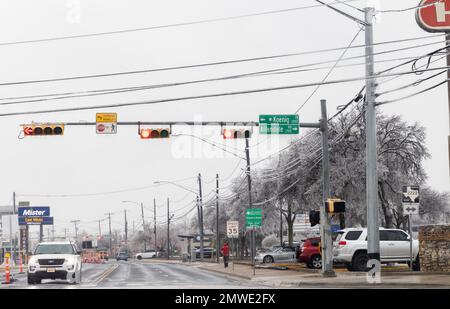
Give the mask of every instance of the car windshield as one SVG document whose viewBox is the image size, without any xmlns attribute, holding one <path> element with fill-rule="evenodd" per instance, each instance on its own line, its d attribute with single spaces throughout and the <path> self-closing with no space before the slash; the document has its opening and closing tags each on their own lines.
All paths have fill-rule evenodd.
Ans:
<svg viewBox="0 0 450 309">
<path fill-rule="evenodd" d="M 72 245 L 68 244 L 41 244 L 36 247 L 34 254 L 36 255 L 43 254 L 73 254 L 75 253 L 73 248 Z"/>
</svg>

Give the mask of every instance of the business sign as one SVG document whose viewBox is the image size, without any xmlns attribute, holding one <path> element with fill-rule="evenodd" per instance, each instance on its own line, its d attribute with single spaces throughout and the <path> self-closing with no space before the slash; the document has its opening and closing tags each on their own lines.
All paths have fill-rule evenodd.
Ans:
<svg viewBox="0 0 450 309">
<path fill-rule="evenodd" d="M 262 210 L 260 209 L 247 209 L 246 214 L 246 228 L 261 227 L 262 225 Z"/>
<path fill-rule="evenodd" d="M 35 206 L 31 207 L 18 207 L 18 216 L 21 217 L 49 217 L 50 215 L 50 207 L 46 206 Z"/>
<path fill-rule="evenodd" d="M 18 217 L 18 221 L 19 225 L 53 225 L 54 223 L 53 217 Z"/>
<path fill-rule="evenodd" d="M 237 221 L 227 221 L 227 237 L 230 238 L 238 238 L 239 236 L 239 222 Z"/>
<path fill-rule="evenodd" d="M 29 230 L 27 229 L 21 229 L 20 232 L 20 251 L 24 252 L 28 252 L 29 248 L 28 248 Z"/>
<path fill-rule="evenodd" d="M 443 0 L 439 1 L 433 0 L 422 0 L 419 5 L 420 8 L 417 11 L 416 16 L 416 20 L 419 26 L 428 32 L 450 32 L 450 0 Z"/>
<path fill-rule="evenodd" d="M 412 215 L 419 214 L 420 196 L 420 190 L 419 186 L 404 186 L 402 189 L 402 196 L 403 214 L 406 215 Z"/>
<path fill-rule="evenodd" d="M 259 115 L 259 134 L 299 134 L 299 115 Z"/>
<path fill-rule="evenodd" d="M 96 116 L 96 133 L 99 134 L 116 134 L 117 132 L 117 113 L 97 113 Z"/>
</svg>

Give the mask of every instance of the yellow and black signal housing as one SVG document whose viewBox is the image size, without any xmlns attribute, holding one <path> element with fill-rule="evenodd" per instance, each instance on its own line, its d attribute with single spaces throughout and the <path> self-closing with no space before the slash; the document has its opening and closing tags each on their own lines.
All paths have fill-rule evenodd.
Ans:
<svg viewBox="0 0 450 309">
<path fill-rule="evenodd" d="M 327 201 L 325 203 L 325 208 L 327 213 L 344 213 L 346 210 L 346 203 L 344 200 L 333 198 L 335 199 L 327 199 Z"/>
<path fill-rule="evenodd" d="M 58 123 L 48 123 L 40 124 L 36 123 L 34 124 L 26 125 L 22 125 L 24 133 L 27 136 L 34 135 L 32 136 L 53 135 L 63 135 L 64 133 L 64 124 Z"/>
</svg>

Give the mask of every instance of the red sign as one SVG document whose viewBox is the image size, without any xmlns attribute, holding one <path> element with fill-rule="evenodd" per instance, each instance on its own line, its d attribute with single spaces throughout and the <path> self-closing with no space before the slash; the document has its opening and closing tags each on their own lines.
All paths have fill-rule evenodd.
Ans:
<svg viewBox="0 0 450 309">
<path fill-rule="evenodd" d="M 105 130 L 105 126 L 103 124 L 99 124 L 97 125 L 97 129 L 99 132 L 103 132 Z"/>
<path fill-rule="evenodd" d="M 432 32 L 450 32 L 450 0 L 442 0 L 438 2 L 435 0 L 422 0 L 419 5 L 421 8 L 417 10 L 416 18 L 417 22 L 425 31 Z"/>
<path fill-rule="evenodd" d="M 25 127 L 23 130 L 25 135 L 32 135 L 33 131 L 34 130 L 30 127 Z"/>
</svg>

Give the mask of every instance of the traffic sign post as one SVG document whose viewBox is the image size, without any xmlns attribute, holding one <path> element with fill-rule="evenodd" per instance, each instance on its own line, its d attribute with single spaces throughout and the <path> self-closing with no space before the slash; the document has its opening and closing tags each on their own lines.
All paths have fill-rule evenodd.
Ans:
<svg viewBox="0 0 450 309">
<path fill-rule="evenodd" d="M 413 240 L 412 229 L 412 221 L 411 219 L 412 215 L 419 215 L 420 195 L 420 186 L 403 186 L 402 190 L 402 194 L 403 214 L 408 216 L 408 225 L 410 241 L 410 270 L 413 271 L 413 257 L 412 244 Z"/>
<path fill-rule="evenodd" d="M 259 115 L 259 124 L 260 134 L 299 134 L 299 115 Z"/>
<path fill-rule="evenodd" d="M 99 134 L 116 134 L 117 132 L 117 113 L 97 113 L 96 116 L 96 133 Z"/>
</svg>

